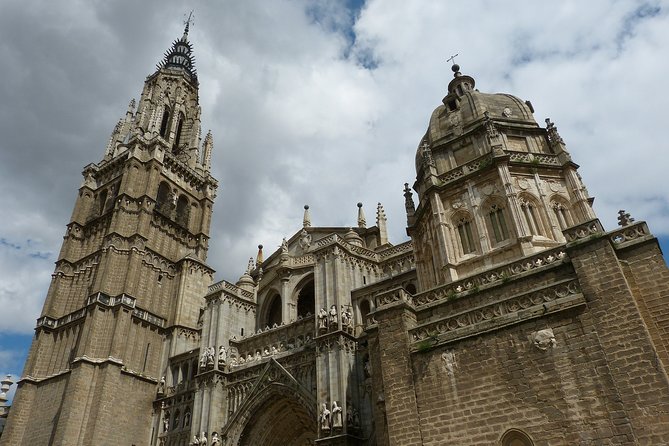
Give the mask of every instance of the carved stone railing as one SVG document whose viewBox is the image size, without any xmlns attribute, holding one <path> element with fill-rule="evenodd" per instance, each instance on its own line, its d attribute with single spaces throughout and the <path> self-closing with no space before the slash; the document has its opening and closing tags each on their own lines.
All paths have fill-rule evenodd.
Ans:
<svg viewBox="0 0 669 446">
<path fill-rule="evenodd" d="M 530 163 L 534 164 L 551 165 L 557 166 L 561 164 L 560 163 L 557 155 L 549 154 L 545 154 L 525 152 L 511 151 L 506 151 L 509 155 L 509 160 L 512 162 Z"/>
<path fill-rule="evenodd" d="M 440 320 L 428 323 L 410 330 L 410 338 L 416 350 L 463 337 L 516 323 L 548 313 L 585 303 L 577 279 L 569 279 L 546 287 L 510 297 L 493 303 L 467 310 Z M 424 343 L 428 340 L 430 345 Z"/>
<path fill-rule="evenodd" d="M 493 157 L 491 153 L 488 153 L 453 169 L 450 170 L 439 176 L 439 179 L 444 183 L 448 183 L 462 177 L 479 170 L 491 164 Z"/>
<path fill-rule="evenodd" d="M 622 245 L 626 245 L 630 242 L 637 241 L 649 237 L 653 237 L 646 223 L 642 221 L 643 222 L 637 222 L 627 226 L 622 227 L 614 231 L 611 231 L 608 236 L 616 248 Z"/>
<path fill-rule="evenodd" d="M 397 303 L 404 302 L 409 304 L 413 304 L 413 296 L 409 293 L 402 287 L 396 287 L 384 292 L 380 293 L 374 297 L 375 301 L 375 305 L 377 310 L 390 306 Z"/>
<path fill-rule="evenodd" d="M 413 304 L 418 308 L 434 303 L 446 300 L 457 298 L 463 293 L 475 291 L 481 287 L 499 283 L 503 283 L 521 274 L 541 268 L 554 267 L 562 264 L 569 259 L 563 247 L 559 247 L 554 249 L 545 251 L 523 259 L 494 268 L 492 268 L 482 273 L 429 290 L 413 296 Z"/>
<path fill-rule="evenodd" d="M 397 245 L 393 246 L 383 251 L 379 252 L 379 255 L 382 260 L 385 260 L 389 258 L 397 255 L 401 255 L 413 252 L 413 246 L 412 241 L 408 241 Z"/>
<path fill-rule="evenodd" d="M 564 236 L 569 243 L 583 240 L 588 238 L 600 236 L 604 233 L 603 227 L 598 219 L 594 219 L 587 222 L 573 226 L 562 231 Z"/>
<path fill-rule="evenodd" d="M 55 329 L 70 323 L 86 317 L 87 308 L 93 305 L 100 305 L 108 307 L 113 307 L 123 305 L 132 310 L 132 316 L 139 318 L 159 327 L 165 327 L 166 320 L 163 318 L 147 311 L 136 307 L 136 299 L 126 294 L 122 294 L 115 296 L 110 296 L 104 293 L 98 292 L 88 297 L 85 306 L 75 311 L 58 318 L 53 318 L 48 316 L 44 316 L 37 319 L 36 328 L 42 327 L 48 329 Z"/>
<path fill-rule="evenodd" d="M 230 347 L 238 352 L 232 352 L 228 361 L 228 365 L 233 368 L 248 364 L 260 362 L 265 358 L 280 354 L 312 344 L 315 336 L 315 316 L 309 315 L 289 324 L 259 330 L 255 333 L 241 339 L 234 338 L 230 340 Z"/>
<path fill-rule="evenodd" d="M 242 289 L 231 283 L 224 280 L 222 280 L 213 284 L 208 287 L 207 296 L 212 294 L 223 289 L 234 295 L 238 296 L 239 295 L 244 298 L 251 300 L 253 300 L 254 296 L 252 292 Z"/>
</svg>

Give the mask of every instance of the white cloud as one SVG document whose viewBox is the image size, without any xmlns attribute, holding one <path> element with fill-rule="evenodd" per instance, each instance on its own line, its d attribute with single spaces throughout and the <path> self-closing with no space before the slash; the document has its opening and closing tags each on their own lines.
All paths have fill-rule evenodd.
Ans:
<svg viewBox="0 0 669 446">
<path fill-rule="evenodd" d="M 607 227 L 614 227 L 617 209 L 626 208 L 638 219 L 647 219 L 655 233 L 669 234 L 669 177 L 664 172 L 667 163 L 664 116 L 663 76 L 669 67 L 669 20 L 666 2 L 535 2 L 469 2 L 465 5 L 442 1 L 370 0 L 358 14 L 342 9 L 343 2 L 271 1 L 196 3 L 196 23 L 191 32 L 199 75 L 204 131 L 212 129 L 215 141 L 214 172 L 221 184 L 215 206 L 209 262 L 218 272 L 217 277 L 235 281 L 261 242 L 269 253 L 301 226 L 303 204 L 310 203 L 314 225 L 356 225 L 356 202 L 363 201 L 370 225 L 378 202 L 385 204 L 392 241 L 404 240 L 403 184 L 414 180 L 414 153 L 433 109 L 440 103 L 452 74 L 446 59 L 456 52 L 463 72 L 474 76 L 481 91 L 510 93 L 532 101 L 540 124 L 547 115 L 555 121 L 596 201 L 596 210 Z M 48 260 L 35 259 L 10 250 L 0 251 L 0 303 L 7 312 L 0 330 L 30 331 L 39 312 L 81 177 L 80 168 L 101 158 L 109 133 L 132 97 L 138 97 L 144 80 L 173 39 L 181 35 L 180 2 L 131 2 L 126 0 L 104 3 L 30 1 L 30 8 L 11 0 L 4 5 L 0 25 L 0 60 L 9 61 L 0 90 L 0 169 L 0 207 L 9 218 L 0 218 L 0 237 L 23 246 L 28 239 L 40 241 L 38 249 L 53 253 Z"/>
</svg>

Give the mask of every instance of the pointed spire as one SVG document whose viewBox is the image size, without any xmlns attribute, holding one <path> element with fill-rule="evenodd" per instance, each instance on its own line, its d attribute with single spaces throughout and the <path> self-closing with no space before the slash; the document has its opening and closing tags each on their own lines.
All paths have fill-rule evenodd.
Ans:
<svg viewBox="0 0 669 446">
<path fill-rule="evenodd" d="M 262 265 L 263 261 L 263 250 L 262 252 L 263 246 L 264 245 L 260 244 L 258 246 L 258 253 L 256 259 L 256 267 L 258 267 Z"/>
<path fill-rule="evenodd" d="M 303 226 L 304 228 L 311 227 L 311 217 L 309 209 L 309 205 L 304 205 L 304 209 Z"/>
<path fill-rule="evenodd" d="M 380 239 L 380 244 L 383 245 L 388 243 L 387 222 L 385 211 L 380 201 L 377 206 L 376 224 L 379 229 Z"/>
<path fill-rule="evenodd" d="M 174 41 L 171 48 L 165 52 L 163 60 L 157 66 L 157 70 L 165 69 L 183 70 L 193 83 L 198 84 L 197 75 L 195 68 L 195 61 L 192 46 L 188 39 L 188 33 L 190 25 L 192 21 L 192 11 L 186 22 L 183 36 L 179 39 Z"/>
<path fill-rule="evenodd" d="M 202 164 L 205 171 L 209 171 L 211 167 L 211 157 L 213 146 L 213 137 L 210 129 L 204 139 L 203 148 L 203 160 Z"/>
<path fill-rule="evenodd" d="M 363 209 L 363 205 L 361 202 L 357 203 L 358 211 L 358 216 L 357 221 L 359 229 L 360 228 L 365 228 L 366 226 L 366 218 Z"/>
</svg>

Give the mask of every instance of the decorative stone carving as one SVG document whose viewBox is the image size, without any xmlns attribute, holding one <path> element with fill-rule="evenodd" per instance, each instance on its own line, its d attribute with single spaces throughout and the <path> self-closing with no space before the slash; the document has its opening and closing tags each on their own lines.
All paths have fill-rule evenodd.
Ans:
<svg viewBox="0 0 669 446">
<path fill-rule="evenodd" d="M 311 236 L 306 230 L 307 229 L 303 229 L 300 234 L 299 244 L 300 248 L 304 251 L 308 250 L 311 245 L 312 241 L 312 237 Z"/>
<path fill-rule="evenodd" d="M 332 326 L 336 326 L 338 323 L 338 314 L 337 310 L 336 305 L 331 305 L 329 312 L 329 325 Z"/>
<path fill-rule="evenodd" d="M 634 222 L 636 220 L 635 219 L 631 217 L 630 213 L 629 213 L 624 210 L 619 210 L 618 213 L 618 224 L 621 226 L 627 226 Z"/>
<path fill-rule="evenodd" d="M 193 445 L 197 446 L 200 445 L 200 441 L 197 435 L 194 435 L 193 439 L 192 444 Z"/>
<path fill-rule="evenodd" d="M 225 366 L 227 361 L 227 351 L 223 345 L 221 345 L 219 349 L 218 360 L 218 364 L 219 368 Z"/>
<path fill-rule="evenodd" d="M 450 377 L 454 376 L 455 369 L 457 368 L 457 364 L 455 356 L 455 352 L 451 351 L 441 353 L 441 358 L 443 362 L 445 370 Z"/>
<path fill-rule="evenodd" d="M 281 246 L 281 250 L 282 254 L 287 254 L 288 252 L 288 244 L 285 237 L 282 240 Z"/>
<path fill-rule="evenodd" d="M 341 314 L 342 326 L 344 329 L 348 329 L 352 327 L 352 314 L 350 308 L 351 307 L 344 307 L 342 304 L 341 309 Z"/>
<path fill-rule="evenodd" d="M 330 431 L 330 416 L 331 414 L 326 402 L 325 401 L 322 405 L 320 416 L 320 422 L 321 430 L 324 431 Z"/>
<path fill-rule="evenodd" d="M 157 393 L 160 397 L 160 395 L 164 395 L 165 389 L 165 376 L 162 376 L 158 385 Z"/>
<path fill-rule="evenodd" d="M 202 446 L 206 446 L 208 444 L 208 440 L 205 432 L 203 431 L 201 434 L 200 439 L 199 438 L 200 442 L 199 444 Z"/>
<path fill-rule="evenodd" d="M 546 351 L 550 348 L 554 348 L 558 345 L 552 329 L 548 327 L 548 329 L 539 330 L 531 333 L 529 337 L 530 340 L 533 345 L 540 350 Z"/>
<path fill-rule="evenodd" d="M 212 435 L 211 442 L 211 446 L 216 446 L 220 445 L 220 439 L 217 432 L 214 432 Z"/>
<path fill-rule="evenodd" d="M 342 426 L 342 408 L 338 405 L 337 401 L 333 401 L 331 414 L 332 426 L 334 428 L 341 428 Z"/>
</svg>

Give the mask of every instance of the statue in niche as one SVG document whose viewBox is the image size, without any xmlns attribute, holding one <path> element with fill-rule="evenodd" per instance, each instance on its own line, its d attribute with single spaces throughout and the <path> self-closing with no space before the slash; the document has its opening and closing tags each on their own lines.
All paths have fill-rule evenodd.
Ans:
<svg viewBox="0 0 669 446">
<path fill-rule="evenodd" d="M 218 360 L 218 366 L 221 367 L 226 365 L 227 357 L 227 351 L 223 345 L 221 345 L 219 349 Z"/>
<path fill-rule="evenodd" d="M 342 305 L 341 307 L 341 311 L 342 327 L 345 328 L 350 328 L 352 324 L 352 314 L 350 308 L 351 307 L 347 308 Z"/>
<path fill-rule="evenodd" d="M 323 308 L 321 308 L 318 313 L 318 328 L 323 330 L 327 329 L 327 315 L 328 317 L 327 311 Z"/>
<path fill-rule="evenodd" d="M 338 323 L 338 314 L 336 305 L 331 305 L 329 312 L 329 324 L 332 326 L 336 326 Z"/>
<path fill-rule="evenodd" d="M 360 428 L 360 418 L 358 410 L 353 406 L 351 402 L 347 402 L 347 413 L 346 417 L 347 421 L 347 426 L 350 428 Z"/>
<path fill-rule="evenodd" d="M 158 388 L 157 393 L 160 395 L 164 394 L 165 390 L 165 376 L 162 376 L 158 385 Z"/>
<path fill-rule="evenodd" d="M 213 367 L 214 363 L 215 348 L 213 347 L 208 347 L 206 350 L 206 366 L 209 367 L 209 366 Z"/>
<path fill-rule="evenodd" d="M 365 378 L 370 378 L 372 375 L 372 371 L 371 362 L 368 356 L 366 356 L 364 360 L 363 369 L 363 373 L 364 371 Z"/>
<path fill-rule="evenodd" d="M 169 422 L 170 414 L 168 410 L 167 412 L 165 412 L 163 420 L 163 432 L 168 432 L 169 428 Z"/>
<path fill-rule="evenodd" d="M 335 428 L 341 428 L 342 426 L 342 409 L 339 405 L 338 407 L 337 401 L 333 401 L 332 406 L 331 416 L 332 422 L 332 427 Z"/>
<path fill-rule="evenodd" d="M 326 402 L 322 403 L 322 407 L 320 416 L 320 420 L 321 430 L 324 431 L 329 431 L 330 429 L 330 411 L 327 406 Z"/>
</svg>

